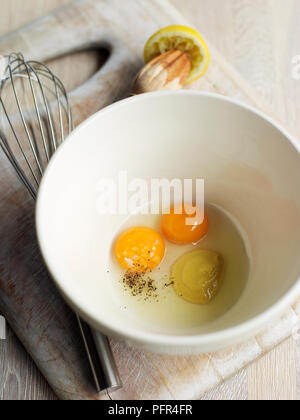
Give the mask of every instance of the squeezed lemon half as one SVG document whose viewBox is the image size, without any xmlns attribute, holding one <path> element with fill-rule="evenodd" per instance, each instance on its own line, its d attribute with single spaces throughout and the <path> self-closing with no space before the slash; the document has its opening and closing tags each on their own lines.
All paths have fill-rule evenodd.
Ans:
<svg viewBox="0 0 300 420">
<path fill-rule="evenodd" d="M 172 25 L 174 26 L 169 26 L 160 30 L 151 37 L 146 44 L 144 51 L 144 57 L 146 64 L 161 54 L 171 50 L 180 50 L 186 52 L 191 59 L 192 67 L 191 71 L 185 83 L 185 84 L 189 84 L 195 81 L 204 75 L 209 67 L 210 57 L 209 50 L 206 43 L 200 34 L 195 30 L 189 27 L 178 25 Z"/>
<path fill-rule="evenodd" d="M 216 295 L 221 285 L 224 264 L 223 257 L 218 252 L 207 250 L 197 250 L 183 256 L 173 265 L 171 273 L 174 289 L 178 296 L 189 302 L 204 305 L 209 303 Z"/>
</svg>

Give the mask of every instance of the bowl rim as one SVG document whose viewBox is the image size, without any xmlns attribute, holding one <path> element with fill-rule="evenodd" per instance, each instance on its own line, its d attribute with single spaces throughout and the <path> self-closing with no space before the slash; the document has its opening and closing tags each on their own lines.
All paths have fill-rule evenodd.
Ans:
<svg viewBox="0 0 300 420">
<path fill-rule="evenodd" d="M 47 245 L 42 230 L 42 218 L 41 205 L 44 199 L 44 191 L 57 159 L 64 149 L 72 140 L 73 136 L 81 132 L 97 118 L 133 102 L 146 100 L 151 97 L 161 97 L 177 95 L 188 96 L 199 96 L 225 102 L 234 105 L 251 113 L 262 119 L 274 128 L 278 130 L 300 155 L 300 145 L 288 131 L 273 119 L 257 109 L 238 100 L 214 93 L 203 91 L 182 90 L 178 91 L 164 91 L 148 93 L 124 99 L 106 107 L 93 115 L 79 125 L 66 139 L 53 156 L 44 174 L 37 196 L 35 218 L 37 237 L 42 256 L 56 286 L 65 299 L 78 313 L 84 319 L 98 329 L 107 333 L 144 344 L 178 347 L 189 346 L 213 346 L 219 344 L 221 340 L 234 342 L 247 335 L 259 330 L 278 316 L 290 305 L 295 301 L 300 292 L 300 276 L 296 281 L 294 285 L 275 303 L 267 309 L 249 320 L 230 328 L 210 333 L 190 335 L 173 335 L 137 330 L 131 327 L 121 328 L 106 318 L 102 319 L 95 317 L 88 305 L 81 302 L 79 297 L 66 287 L 59 273 L 49 263 Z"/>
</svg>

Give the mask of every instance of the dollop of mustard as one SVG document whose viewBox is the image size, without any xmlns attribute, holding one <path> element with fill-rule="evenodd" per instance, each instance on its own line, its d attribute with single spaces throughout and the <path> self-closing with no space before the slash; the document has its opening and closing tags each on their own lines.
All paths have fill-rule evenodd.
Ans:
<svg viewBox="0 0 300 420">
<path fill-rule="evenodd" d="M 171 276 L 174 288 L 178 296 L 191 303 L 206 305 L 215 297 L 221 285 L 224 268 L 224 261 L 222 255 L 219 253 L 214 251 L 201 249 L 194 251 L 183 256 L 173 265 L 171 272 Z"/>
</svg>

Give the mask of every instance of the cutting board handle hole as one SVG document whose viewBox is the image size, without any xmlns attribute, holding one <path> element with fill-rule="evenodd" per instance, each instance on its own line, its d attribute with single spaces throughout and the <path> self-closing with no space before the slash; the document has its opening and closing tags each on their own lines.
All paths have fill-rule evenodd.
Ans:
<svg viewBox="0 0 300 420">
<path fill-rule="evenodd" d="M 83 84 L 99 71 L 107 61 L 110 55 L 109 50 L 104 48 L 93 48 L 91 49 L 84 50 L 77 52 L 73 52 L 48 61 L 47 64 L 52 71 L 60 78 L 66 87 L 67 91 L 70 92 Z"/>
</svg>

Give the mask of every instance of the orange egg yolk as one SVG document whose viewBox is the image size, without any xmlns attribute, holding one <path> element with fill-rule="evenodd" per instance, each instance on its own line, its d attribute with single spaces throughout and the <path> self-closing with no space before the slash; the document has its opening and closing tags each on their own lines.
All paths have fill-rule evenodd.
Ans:
<svg viewBox="0 0 300 420">
<path fill-rule="evenodd" d="M 181 205 L 171 208 L 171 213 L 167 215 L 163 215 L 162 220 L 162 230 L 165 237 L 171 242 L 178 244 L 182 244 L 197 243 L 207 234 L 208 230 L 208 221 L 206 215 L 198 220 L 199 222 L 195 220 L 192 225 L 187 224 L 187 218 L 195 218 L 196 212 L 191 215 L 193 208 L 192 206 L 185 206 Z M 182 214 L 174 214 L 179 212 Z"/>
<path fill-rule="evenodd" d="M 147 227 L 135 227 L 122 233 L 116 242 L 115 253 L 117 259 L 121 266 L 127 270 L 134 272 L 143 273 L 149 270 L 150 271 L 160 264 L 165 254 L 165 246 L 164 241 L 159 233 L 152 229 Z"/>
</svg>

